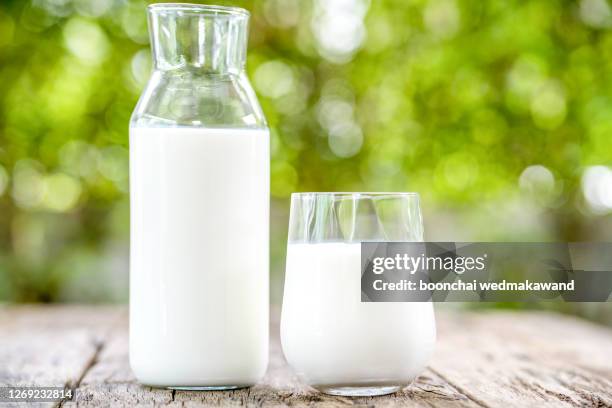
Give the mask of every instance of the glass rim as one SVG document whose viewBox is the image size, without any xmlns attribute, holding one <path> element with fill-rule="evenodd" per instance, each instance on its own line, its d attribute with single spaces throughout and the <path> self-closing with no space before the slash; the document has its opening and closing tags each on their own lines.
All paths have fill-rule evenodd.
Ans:
<svg viewBox="0 0 612 408">
<path fill-rule="evenodd" d="M 154 3 L 147 6 L 147 9 L 151 12 L 178 11 L 189 12 L 200 15 L 215 15 L 238 16 L 250 16 L 250 12 L 244 8 L 227 6 L 208 5 L 188 3 Z"/>
<path fill-rule="evenodd" d="M 292 199 L 296 198 L 315 197 L 323 197 L 327 196 L 332 197 L 337 197 L 341 198 L 345 197 L 358 198 L 391 198 L 414 197 L 419 198 L 419 194 L 416 192 L 299 192 L 290 194 Z"/>
</svg>

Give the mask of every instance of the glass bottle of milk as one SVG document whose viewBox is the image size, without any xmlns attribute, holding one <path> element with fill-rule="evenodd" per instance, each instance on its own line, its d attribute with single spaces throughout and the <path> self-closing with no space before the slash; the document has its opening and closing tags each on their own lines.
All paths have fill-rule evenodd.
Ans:
<svg viewBox="0 0 612 408">
<path fill-rule="evenodd" d="M 152 4 L 148 11 L 154 70 L 133 114 L 130 125 L 131 250 L 130 281 L 130 364 L 138 380 L 147 385 L 180 389 L 230 389 L 253 385 L 265 374 L 268 358 L 269 275 L 268 262 L 269 220 L 269 134 L 264 116 L 245 74 L 245 62 L 249 13 L 244 9 L 186 4 Z"/>
</svg>

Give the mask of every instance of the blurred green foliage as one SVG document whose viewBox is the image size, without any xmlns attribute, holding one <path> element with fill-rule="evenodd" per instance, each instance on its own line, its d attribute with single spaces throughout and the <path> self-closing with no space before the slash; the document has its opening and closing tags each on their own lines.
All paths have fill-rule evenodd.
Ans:
<svg viewBox="0 0 612 408">
<path fill-rule="evenodd" d="M 292 191 L 418 191 L 422 196 L 428 240 L 608 240 L 612 238 L 612 47 L 612 10 L 606 0 L 487 0 L 267 0 L 221 2 L 252 10 L 248 71 L 272 129 L 272 236 L 273 298 L 279 300 L 285 247 L 288 196 Z M 150 59 L 144 1 L 126 0 L 4 0 L 0 6 L 0 299 L 22 301 L 95 300 L 122 300 L 126 299 L 129 221 L 128 204 L 128 119 L 150 72 Z"/>
</svg>

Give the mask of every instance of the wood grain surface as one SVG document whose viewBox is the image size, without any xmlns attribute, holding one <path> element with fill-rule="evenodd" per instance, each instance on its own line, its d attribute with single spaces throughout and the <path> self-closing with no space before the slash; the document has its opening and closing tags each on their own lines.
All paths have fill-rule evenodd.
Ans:
<svg viewBox="0 0 612 408">
<path fill-rule="evenodd" d="M 369 398 L 353 398 L 326 396 L 311 389 L 298 380 L 287 365 L 281 351 L 278 335 L 278 313 L 272 313 L 270 364 L 265 378 L 254 387 L 237 391 L 203 392 L 173 391 L 140 386 L 134 379 L 128 361 L 127 308 L 121 307 L 70 306 L 5 306 L 0 308 L 0 385 L 76 386 L 76 397 L 72 402 L 36 404 L 40 406 L 132 407 L 137 406 L 190 407 L 201 406 L 303 406 L 450 407 L 612 407 L 612 330 L 574 318 L 550 313 L 482 312 L 437 312 L 438 341 L 435 355 L 428 369 L 409 387 L 393 395 Z M 24 403 L 14 403 L 14 407 L 25 407 Z"/>
</svg>

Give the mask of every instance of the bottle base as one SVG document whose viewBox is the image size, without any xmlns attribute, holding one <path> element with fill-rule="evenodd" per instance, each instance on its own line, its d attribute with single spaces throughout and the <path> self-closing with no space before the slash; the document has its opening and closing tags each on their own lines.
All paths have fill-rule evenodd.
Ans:
<svg viewBox="0 0 612 408">
<path fill-rule="evenodd" d="M 401 390 L 404 387 L 400 385 L 388 385 L 384 386 L 312 386 L 316 389 L 323 393 L 336 396 L 363 397 L 378 396 L 385 395 L 397 392 Z"/>
<path fill-rule="evenodd" d="M 221 385 L 217 386 L 168 386 L 164 388 L 179 391 L 220 391 L 235 390 L 249 387 L 252 385 Z"/>
</svg>

